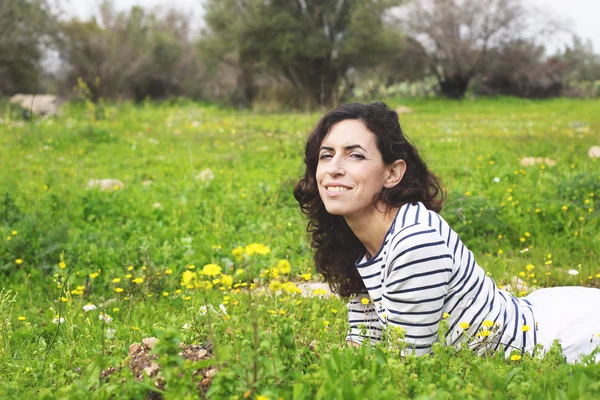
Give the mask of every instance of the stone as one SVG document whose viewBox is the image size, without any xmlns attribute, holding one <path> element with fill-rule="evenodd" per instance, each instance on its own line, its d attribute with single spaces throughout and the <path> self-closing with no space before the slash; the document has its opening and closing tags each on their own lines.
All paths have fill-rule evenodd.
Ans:
<svg viewBox="0 0 600 400">
<path fill-rule="evenodd" d="M 87 186 L 88 189 L 92 189 L 97 188 L 101 191 L 110 191 L 122 189 L 124 188 L 124 183 L 117 179 L 92 179 L 88 181 Z"/>
<path fill-rule="evenodd" d="M 591 158 L 600 158 L 600 146 L 593 146 L 589 148 L 588 152 L 588 156 Z"/>
<path fill-rule="evenodd" d="M 409 114 L 414 112 L 414 110 L 408 107 L 402 106 L 400 106 L 396 108 L 396 113 L 399 115 L 405 114 Z"/>
<path fill-rule="evenodd" d="M 16 94 L 10 98 L 10 102 L 18 105 L 24 109 L 29 110 L 34 114 L 41 115 L 57 115 L 57 98 L 55 95 L 47 94 Z"/>
<path fill-rule="evenodd" d="M 143 338 L 142 341 L 143 344 L 150 349 L 153 349 L 158 340 L 156 337 L 151 337 L 147 338 Z"/>
</svg>

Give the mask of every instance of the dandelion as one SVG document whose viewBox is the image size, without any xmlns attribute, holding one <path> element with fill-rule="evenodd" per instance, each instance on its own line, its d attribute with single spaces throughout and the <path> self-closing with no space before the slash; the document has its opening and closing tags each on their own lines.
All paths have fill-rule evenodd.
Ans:
<svg viewBox="0 0 600 400">
<path fill-rule="evenodd" d="M 233 277 L 230 275 L 222 275 L 221 278 L 221 283 L 225 286 L 230 288 L 233 284 Z"/>
<path fill-rule="evenodd" d="M 278 261 L 277 266 L 278 270 L 283 274 L 289 274 L 291 271 L 291 266 L 288 260 L 287 260 L 282 259 Z"/>
<path fill-rule="evenodd" d="M 494 324 L 494 322 L 489 320 L 484 320 L 482 324 L 486 327 L 489 328 L 493 326 Z"/>
<path fill-rule="evenodd" d="M 162 294 L 164 297 L 168 297 L 169 296 L 169 292 L 164 291 Z"/>
<path fill-rule="evenodd" d="M 312 277 L 313 276 L 309 273 L 304 273 L 306 274 L 302 274 L 301 276 L 305 281 L 309 281 Z"/>
<path fill-rule="evenodd" d="M 208 264 L 203 267 L 201 274 L 209 276 L 216 276 L 220 274 L 221 274 L 221 267 L 215 264 Z"/>
<path fill-rule="evenodd" d="M 87 303 L 89 304 L 83 306 L 83 310 L 86 312 L 92 311 L 96 309 L 97 308 L 94 304 L 90 303 Z"/>
<path fill-rule="evenodd" d="M 119 278 L 115 278 L 111 280 L 113 281 L 111 282 L 116 283 L 120 283 L 121 279 Z"/>
<path fill-rule="evenodd" d="M 117 307 L 115 307 L 114 309 L 113 307 L 113 312 L 115 312 L 115 313 L 120 311 L 121 310 Z"/>
<path fill-rule="evenodd" d="M 23 316 L 19 316 L 17 319 L 20 321 L 25 321 L 26 319 L 27 318 Z"/>
<path fill-rule="evenodd" d="M 361 299 L 361 303 L 364 305 L 368 305 L 370 302 L 370 300 L 368 298 L 364 297 Z"/>
<path fill-rule="evenodd" d="M 64 318 L 57 315 L 52 321 L 53 324 L 61 324 L 65 322 L 65 320 Z"/>
<path fill-rule="evenodd" d="M 66 265 L 67 264 L 61 261 L 58 265 L 59 265 L 59 268 L 64 269 L 65 269 Z"/>
<path fill-rule="evenodd" d="M 459 325 L 460 328 L 464 330 L 468 329 L 470 326 L 471 325 L 467 322 L 461 322 Z"/>
<path fill-rule="evenodd" d="M 530 263 L 531 264 L 529 264 L 525 267 L 528 272 L 531 272 L 535 267 L 534 265 Z"/>
<path fill-rule="evenodd" d="M 579 271 L 574 269 L 569 269 L 568 272 L 569 275 L 575 276 L 579 274 Z"/>
<path fill-rule="evenodd" d="M 245 250 L 246 254 L 250 255 L 257 254 L 261 255 L 265 255 L 270 253 L 270 249 L 266 246 L 262 244 L 256 243 L 251 243 L 246 246 L 244 250 Z"/>
<path fill-rule="evenodd" d="M 272 280 L 269 285 L 269 290 L 273 291 L 274 292 L 278 291 L 282 289 L 282 285 L 280 281 L 275 279 L 276 280 Z"/>
<path fill-rule="evenodd" d="M 140 284 L 143 283 L 144 279 L 141 277 L 139 277 L 132 280 L 132 282 L 136 284 Z"/>
<path fill-rule="evenodd" d="M 232 250 L 232 254 L 237 257 L 241 257 L 241 256 L 244 252 L 244 248 L 240 246 L 238 246 Z"/>
<path fill-rule="evenodd" d="M 444 312 L 442 316 L 443 319 L 448 319 L 450 316 L 450 314 L 446 312 Z"/>
<path fill-rule="evenodd" d="M 520 329 L 524 332 L 528 332 L 530 330 L 530 326 L 528 325 L 522 325 L 524 326 Z"/>
<path fill-rule="evenodd" d="M 325 320 L 324 322 L 323 320 L 323 325 L 326 327 L 328 327 L 330 323 L 328 322 L 330 321 Z"/>
<path fill-rule="evenodd" d="M 565 211 L 569 208 L 565 205 L 563 205 L 561 208 L 562 211 Z"/>
<path fill-rule="evenodd" d="M 514 354 L 510 356 L 510 360 L 513 361 L 517 361 L 521 360 L 522 356 L 518 354 Z"/>
<path fill-rule="evenodd" d="M 13 230 L 12 229 L 11 234 L 14 236 L 16 236 L 18 232 L 19 231 Z"/>
<path fill-rule="evenodd" d="M 259 394 L 256 398 L 256 400 L 270 400 L 268 396 L 260 395 Z"/>
<path fill-rule="evenodd" d="M 132 266 L 128 266 L 127 270 L 130 271 L 131 271 L 135 268 Z"/>
<path fill-rule="evenodd" d="M 490 336 L 491 332 L 492 331 L 486 330 L 484 330 L 478 333 L 478 335 L 482 337 L 486 337 Z"/>
<path fill-rule="evenodd" d="M 99 275 L 99 273 L 97 272 L 93 273 L 90 273 L 89 276 L 91 279 L 94 279 L 98 277 Z"/>
<path fill-rule="evenodd" d="M 15 260 L 15 263 L 19 265 L 23 263 L 23 260 L 19 258 Z"/>
<path fill-rule="evenodd" d="M 123 288 L 117 287 L 118 288 L 114 288 L 114 291 L 117 293 L 121 293 L 125 290 Z"/>
<path fill-rule="evenodd" d="M 108 327 L 106 333 L 106 337 L 107 339 L 111 339 L 114 338 L 114 334 L 116 333 L 116 329 L 111 329 L 113 328 Z"/>
<path fill-rule="evenodd" d="M 187 296 L 183 297 L 184 302 L 185 301 L 187 301 L 191 300 L 191 296 Z"/>
<path fill-rule="evenodd" d="M 165 272 L 166 275 L 168 275 L 172 274 L 172 269 L 167 269 Z"/>
</svg>

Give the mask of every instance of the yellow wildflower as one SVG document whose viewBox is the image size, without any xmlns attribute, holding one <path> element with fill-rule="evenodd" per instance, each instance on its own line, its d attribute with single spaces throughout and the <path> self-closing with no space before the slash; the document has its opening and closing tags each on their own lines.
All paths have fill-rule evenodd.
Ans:
<svg viewBox="0 0 600 400">
<path fill-rule="evenodd" d="M 280 281 L 278 280 L 272 280 L 269 285 L 269 290 L 274 291 L 278 291 L 282 289 L 282 285 Z"/>
<path fill-rule="evenodd" d="M 318 288 L 312 291 L 313 295 L 317 296 L 322 295 L 328 294 L 327 293 L 326 289 Z"/>
<path fill-rule="evenodd" d="M 125 277 L 125 278 L 130 279 L 132 278 L 132 274 L 127 274 Z"/>
<path fill-rule="evenodd" d="M 10 232 L 13 234 L 11 235 L 16 236 L 18 232 L 19 231 L 14 230 Z"/>
<path fill-rule="evenodd" d="M 532 264 L 528 264 L 525 268 L 526 268 L 526 270 L 530 272 L 531 271 L 536 267 Z"/>
<path fill-rule="evenodd" d="M 210 263 L 204 266 L 201 273 L 204 275 L 211 276 L 216 276 L 220 274 L 221 273 L 221 269 L 222 268 L 215 264 Z"/>
<path fill-rule="evenodd" d="M 288 260 L 281 259 L 283 260 L 279 260 L 277 264 L 277 268 L 281 271 L 282 274 L 289 274 L 291 271 L 291 266 Z"/>
<path fill-rule="evenodd" d="M 230 275 L 222 275 L 221 278 L 221 283 L 225 286 L 229 288 L 233 285 L 233 277 Z"/>
<path fill-rule="evenodd" d="M 120 283 L 121 279 L 119 278 L 115 278 L 111 281 L 114 283 Z"/>
<path fill-rule="evenodd" d="M 164 297 L 168 297 L 169 296 L 169 292 L 164 291 L 162 294 Z"/>
<path fill-rule="evenodd" d="M 117 293 L 121 293 L 125 290 L 123 288 L 117 287 L 118 288 L 114 288 L 114 291 Z"/>
<path fill-rule="evenodd" d="M 172 274 L 172 269 L 167 269 L 165 272 L 165 274 L 169 275 Z"/>
<path fill-rule="evenodd" d="M 64 269 L 66 266 L 67 265 L 63 262 L 59 262 L 59 268 Z"/>
<path fill-rule="evenodd" d="M 370 302 L 371 301 L 367 298 L 362 298 L 361 301 L 362 304 L 365 305 L 369 304 Z"/>
<path fill-rule="evenodd" d="M 132 266 L 128 266 L 127 270 L 130 271 L 131 271 L 135 268 Z"/>
<path fill-rule="evenodd" d="M 526 332 L 530 330 L 530 326 L 526 325 L 525 325 L 520 329 L 524 332 Z"/>
<path fill-rule="evenodd" d="M 236 275 L 241 275 L 245 272 L 244 269 L 237 269 L 235 272 Z"/>
<path fill-rule="evenodd" d="M 232 250 L 232 254 L 237 257 L 240 257 L 244 252 L 244 248 L 240 246 L 237 246 L 236 248 Z"/>
<path fill-rule="evenodd" d="M 522 358 L 521 355 L 518 354 L 514 354 L 510 356 L 510 360 L 515 361 L 517 361 L 521 359 Z"/>
<path fill-rule="evenodd" d="M 90 273 L 89 276 L 91 279 L 94 279 L 98 277 L 99 275 L 99 273 L 95 272 L 96 273 Z"/>
<path fill-rule="evenodd" d="M 265 255 L 270 253 L 270 249 L 266 246 L 262 244 L 256 243 L 251 243 L 246 246 L 244 250 L 248 255 L 252 255 L 256 254 L 261 255 Z"/>
<path fill-rule="evenodd" d="M 491 331 L 487 330 L 482 330 L 482 331 L 478 333 L 478 335 L 484 337 L 488 337 L 491 333 Z"/>
<path fill-rule="evenodd" d="M 482 324 L 486 327 L 488 328 L 493 326 L 494 324 L 494 322 L 489 320 L 484 320 Z"/>
<path fill-rule="evenodd" d="M 450 316 L 450 314 L 446 312 L 444 312 L 442 316 L 443 319 L 448 319 Z"/>
<path fill-rule="evenodd" d="M 140 277 L 133 279 L 132 282 L 138 284 L 139 284 L 143 283 L 144 279 L 141 277 Z"/>
<path fill-rule="evenodd" d="M 18 259 L 15 260 L 15 263 L 19 265 L 23 263 L 23 260 L 18 258 Z"/>
<path fill-rule="evenodd" d="M 26 319 L 27 318 L 23 316 L 19 316 L 17 319 L 20 321 L 25 321 Z"/>
<path fill-rule="evenodd" d="M 471 325 L 467 322 L 461 322 L 459 325 L 461 329 L 465 330 L 469 328 L 470 326 Z"/>
<path fill-rule="evenodd" d="M 312 277 L 313 276 L 309 273 L 304 273 L 306 274 L 302 274 L 301 276 L 305 281 L 309 281 Z"/>
</svg>

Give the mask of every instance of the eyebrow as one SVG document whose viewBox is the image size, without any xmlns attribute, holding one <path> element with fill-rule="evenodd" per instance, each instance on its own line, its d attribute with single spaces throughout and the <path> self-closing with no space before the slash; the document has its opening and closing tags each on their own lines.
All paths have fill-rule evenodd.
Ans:
<svg viewBox="0 0 600 400">
<path fill-rule="evenodd" d="M 344 149 L 348 151 L 350 150 L 357 149 L 361 149 L 366 152 L 368 151 L 362 147 L 362 146 L 358 144 L 353 144 L 355 145 L 350 145 L 344 146 Z M 334 148 L 325 146 L 321 146 L 321 147 L 319 150 L 319 152 L 323 150 L 334 151 Z"/>
</svg>

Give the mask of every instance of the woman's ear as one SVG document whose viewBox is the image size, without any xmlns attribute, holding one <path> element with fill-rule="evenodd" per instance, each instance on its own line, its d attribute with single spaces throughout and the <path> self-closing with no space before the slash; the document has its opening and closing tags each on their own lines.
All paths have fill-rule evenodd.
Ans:
<svg viewBox="0 0 600 400">
<path fill-rule="evenodd" d="M 387 169 L 387 174 L 386 179 L 384 185 L 385 188 L 391 188 L 397 185 L 402 179 L 406 171 L 406 164 L 404 160 L 400 159 L 393 162 Z"/>
</svg>

